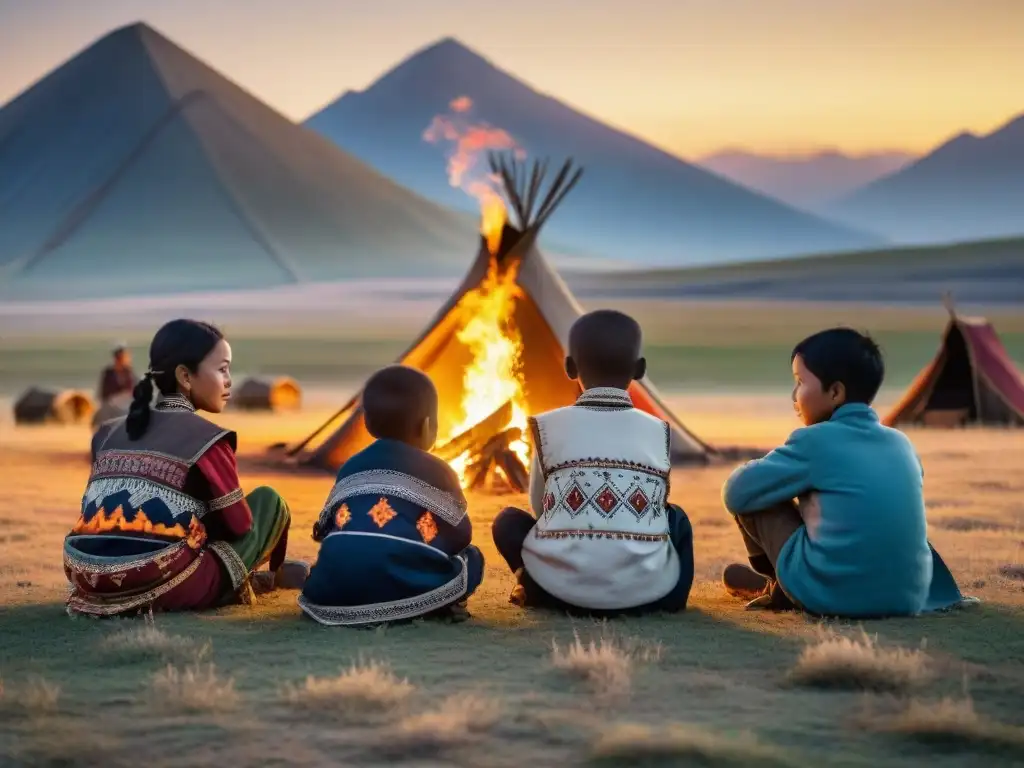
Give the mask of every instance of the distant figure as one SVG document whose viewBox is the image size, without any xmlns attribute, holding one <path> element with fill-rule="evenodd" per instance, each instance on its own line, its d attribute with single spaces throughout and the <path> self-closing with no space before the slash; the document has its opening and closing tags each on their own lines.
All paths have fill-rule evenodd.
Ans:
<svg viewBox="0 0 1024 768">
<path fill-rule="evenodd" d="M 106 403 L 115 398 L 128 396 L 129 400 L 137 382 L 131 366 L 131 353 L 124 345 L 118 345 L 113 351 L 113 359 L 112 364 L 106 367 L 102 372 L 98 390 L 98 396 L 101 404 Z"/>
</svg>

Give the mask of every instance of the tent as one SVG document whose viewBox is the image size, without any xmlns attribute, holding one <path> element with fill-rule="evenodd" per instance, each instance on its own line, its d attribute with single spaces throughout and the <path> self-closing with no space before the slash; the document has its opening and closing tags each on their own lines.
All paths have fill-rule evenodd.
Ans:
<svg viewBox="0 0 1024 768">
<path fill-rule="evenodd" d="M 93 413 L 95 405 L 86 393 L 76 390 L 61 390 L 32 387 L 24 393 L 14 404 L 14 416 L 16 424 L 42 424 L 46 423 L 69 424 L 77 424 L 87 422 Z"/>
<path fill-rule="evenodd" d="M 458 309 L 462 300 L 479 289 L 494 269 L 504 272 L 513 268 L 520 294 L 515 303 L 511 322 L 519 332 L 521 342 L 519 374 L 523 382 L 526 411 L 531 415 L 574 403 L 579 387 L 564 374 L 564 361 L 571 324 L 583 313 L 579 304 L 537 247 L 537 238 L 545 221 L 579 179 L 583 169 L 574 169 L 571 159 L 564 164 L 540 201 L 546 165 L 535 164 L 530 172 L 516 161 L 491 156 L 492 171 L 501 179 L 504 194 L 517 220 L 516 227 L 504 219 L 499 238 L 482 235 L 479 253 L 461 285 L 397 362 L 423 370 L 432 378 L 440 394 L 440 432 L 444 435 L 453 403 L 457 407 L 463 395 L 463 371 L 472 360 L 468 349 L 456 336 L 466 317 Z M 333 471 L 373 440 L 364 427 L 359 393 L 311 435 L 287 452 L 298 462 Z M 630 387 L 635 406 L 669 422 L 672 458 L 677 463 L 705 463 L 717 452 L 689 431 L 664 404 L 651 382 L 646 378 Z"/>
<path fill-rule="evenodd" d="M 888 425 L 959 426 L 973 424 L 1024 426 L 1024 382 L 990 322 L 983 318 L 960 317 L 948 296 L 945 304 L 951 317 L 943 334 L 941 347 L 935 357 L 916 378 L 903 397 L 883 421 Z"/>
<path fill-rule="evenodd" d="M 297 381 L 287 375 L 277 377 L 251 377 L 243 381 L 232 394 L 232 405 L 238 409 L 249 410 L 297 410 L 301 405 L 302 390 Z"/>
</svg>

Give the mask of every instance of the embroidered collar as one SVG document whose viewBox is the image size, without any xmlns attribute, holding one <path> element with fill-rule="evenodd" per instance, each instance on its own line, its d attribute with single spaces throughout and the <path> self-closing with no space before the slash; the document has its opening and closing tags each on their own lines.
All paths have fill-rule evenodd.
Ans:
<svg viewBox="0 0 1024 768">
<path fill-rule="evenodd" d="M 575 405 L 584 407 L 614 409 L 629 409 L 634 407 L 628 391 L 616 388 L 604 387 L 606 388 L 594 388 L 583 391 L 576 401 Z"/>
<path fill-rule="evenodd" d="M 179 393 L 167 396 L 161 395 L 158 399 L 155 405 L 155 409 L 161 411 L 196 412 L 195 406 L 183 395 Z"/>
</svg>

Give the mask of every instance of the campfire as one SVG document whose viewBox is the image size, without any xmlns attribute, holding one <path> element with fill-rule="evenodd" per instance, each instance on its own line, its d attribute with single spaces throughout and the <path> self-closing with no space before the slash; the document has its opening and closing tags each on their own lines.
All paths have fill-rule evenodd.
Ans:
<svg viewBox="0 0 1024 768">
<path fill-rule="evenodd" d="M 487 275 L 479 288 L 466 294 L 457 304 L 461 328 L 455 336 L 469 351 L 472 359 L 464 370 L 459 418 L 445 436 L 440 436 L 434 453 L 451 464 L 460 478 L 463 488 L 497 493 L 526 491 L 531 453 L 520 365 L 522 338 L 513 321 L 516 302 L 523 294 L 516 282 L 517 264 L 502 267 L 497 256 L 506 219 L 504 203 L 496 193 L 481 195 L 482 221 L 481 232 L 487 243 L 491 258 Z"/>
</svg>

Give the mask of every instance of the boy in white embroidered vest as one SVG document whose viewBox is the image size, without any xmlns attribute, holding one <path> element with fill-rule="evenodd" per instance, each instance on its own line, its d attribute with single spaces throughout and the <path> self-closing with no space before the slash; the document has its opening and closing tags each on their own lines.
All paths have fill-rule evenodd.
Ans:
<svg viewBox="0 0 1024 768">
<path fill-rule="evenodd" d="M 694 574 L 691 524 L 682 509 L 668 503 L 670 460 L 670 432 L 667 423 L 634 408 L 627 390 L 632 380 L 644 377 L 647 363 L 641 355 L 642 332 L 635 320 L 617 311 L 601 310 L 580 317 L 571 329 L 566 371 L 584 390 L 575 404 L 531 418 L 534 455 L 530 475 L 530 500 L 533 513 L 508 507 L 494 519 L 492 533 L 497 548 L 519 580 L 509 600 L 515 604 L 597 614 L 685 609 Z"/>
</svg>

